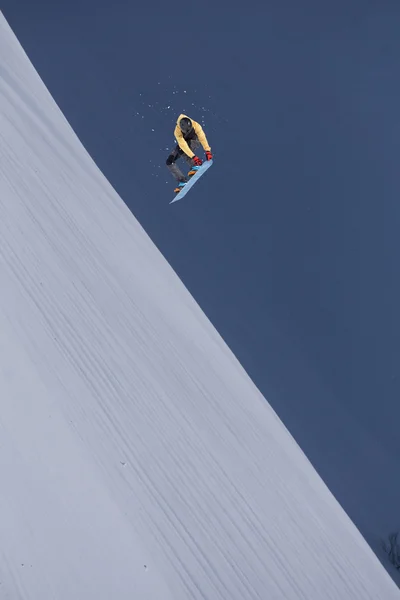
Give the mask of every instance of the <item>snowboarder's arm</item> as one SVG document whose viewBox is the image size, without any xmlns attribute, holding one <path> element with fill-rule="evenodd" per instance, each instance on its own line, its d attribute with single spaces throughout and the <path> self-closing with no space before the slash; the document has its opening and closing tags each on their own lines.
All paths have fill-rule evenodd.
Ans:
<svg viewBox="0 0 400 600">
<path fill-rule="evenodd" d="M 193 122 L 193 126 L 196 134 L 204 150 L 205 151 L 209 151 L 211 150 L 204 132 L 200 124 L 194 121 Z"/>
<path fill-rule="evenodd" d="M 178 125 L 175 129 L 174 134 L 178 144 L 182 151 L 192 159 L 195 155 L 192 151 L 189 146 L 185 140 L 181 131 Z"/>
</svg>

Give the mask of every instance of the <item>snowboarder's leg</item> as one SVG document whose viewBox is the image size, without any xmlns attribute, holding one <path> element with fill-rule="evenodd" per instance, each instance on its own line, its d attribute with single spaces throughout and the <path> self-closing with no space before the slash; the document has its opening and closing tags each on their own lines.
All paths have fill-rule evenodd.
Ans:
<svg viewBox="0 0 400 600">
<path fill-rule="evenodd" d="M 180 149 L 178 144 L 168 157 L 166 163 L 167 167 L 173 176 L 178 182 L 178 186 L 174 189 L 175 193 L 179 193 L 184 186 L 188 179 L 196 173 L 198 167 L 194 167 L 193 159 L 188 156 Z M 188 177 L 184 176 L 182 172 L 176 164 L 176 161 L 182 156 L 187 163 L 189 167 Z M 200 142 L 196 136 L 188 140 L 188 144 L 192 151 L 195 151 L 196 148 L 200 146 Z"/>
<path fill-rule="evenodd" d="M 193 159 L 185 155 L 185 158 L 190 168 L 188 175 L 189 178 L 193 176 L 196 172 L 198 168 L 199 167 L 194 167 Z M 188 145 L 194 153 L 199 146 L 200 146 L 200 143 L 197 137 L 197 136 L 188 141 Z"/>
<path fill-rule="evenodd" d="M 182 155 L 186 156 L 180 148 L 177 145 L 176 147 L 167 158 L 166 163 L 167 167 L 175 179 L 179 182 L 186 182 L 187 178 L 182 172 L 176 164 L 176 160 L 180 158 Z"/>
</svg>

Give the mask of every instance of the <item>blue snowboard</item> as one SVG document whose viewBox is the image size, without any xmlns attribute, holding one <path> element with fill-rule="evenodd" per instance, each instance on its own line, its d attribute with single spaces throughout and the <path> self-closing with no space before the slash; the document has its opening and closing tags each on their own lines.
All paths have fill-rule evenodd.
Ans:
<svg viewBox="0 0 400 600">
<path fill-rule="evenodd" d="M 205 161 L 197 171 L 195 175 L 194 174 L 177 195 L 174 198 L 170 203 L 171 204 L 183 198 L 187 194 L 190 189 L 212 164 L 214 162 L 211 160 Z"/>
</svg>

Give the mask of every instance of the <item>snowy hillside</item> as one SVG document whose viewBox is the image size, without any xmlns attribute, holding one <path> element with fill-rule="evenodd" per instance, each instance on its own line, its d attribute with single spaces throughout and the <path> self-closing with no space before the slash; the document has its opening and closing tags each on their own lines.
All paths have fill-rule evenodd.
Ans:
<svg viewBox="0 0 400 600">
<path fill-rule="evenodd" d="M 400 592 L 259 392 L 146 234 L 88 156 L 43 85 L 8 26 L 0 14 L 0 408 L 0 599 L 117 600 L 258 599 L 295 600 L 400 599 Z"/>
</svg>

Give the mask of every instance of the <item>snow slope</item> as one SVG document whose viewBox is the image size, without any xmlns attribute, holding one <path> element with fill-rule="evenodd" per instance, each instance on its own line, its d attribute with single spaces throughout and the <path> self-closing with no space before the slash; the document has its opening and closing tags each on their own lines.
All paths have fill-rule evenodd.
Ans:
<svg viewBox="0 0 400 600">
<path fill-rule="evenodd" d="M 0 580 L 0 599 L 85 600 L 289 599 L 293 600 L 400 599 L 400 592 L 276 416 L 147 235 L 93 163 L 53 101 L 5 21 L 0 14 Z"/>
</svg>

